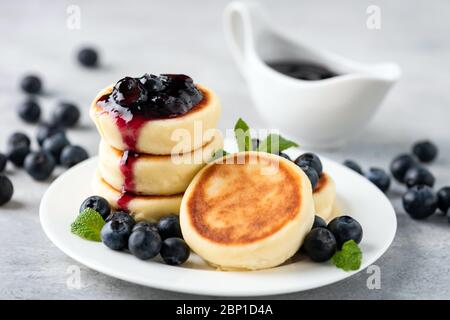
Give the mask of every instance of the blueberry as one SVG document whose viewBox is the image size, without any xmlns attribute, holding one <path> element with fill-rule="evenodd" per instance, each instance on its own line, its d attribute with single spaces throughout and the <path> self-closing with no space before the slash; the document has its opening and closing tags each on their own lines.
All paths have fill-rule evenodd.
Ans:
<svg viewBox="0 0 450 320">
<path fill-rule="evenodd" d="M 179 217 L 176 215 L 170 215 L 160 219 L 157 224 L 157 228 L 160 235 L 163 240 L 174 237 L 181 238 L 182 238 L 182 235 L 179 221 Z"/>
<path fill-rule="evenodd" d="M 131 233 L 131 229 L 128 224 L 124 220 L 118 219 L 113 219 L 107 222 L 103 227 L 101 231 L 101 237 L 102 241 L 105 245 L 111 249 L 116 250 L 122 250 L 128 247 L 128 240 Z"/>
<path fill-rule="evenodd" d="M 96 67 L 98 63 L 98 54 L 97 52 L 94 48 L 88 47 L 79 50 L 78 55 L 77 53 L 77 58 L 80 64 L 86 67 Z"/>
<path fill-rule="evenodd" d="M 316 228 L 311 230 L 305 238 L 303 245 L 303 250 L 313 261 L 318 262 L 324 262 L 330 260 L 332 256 L 336 253 L 337 249 L 337 244 L 336 240 L 334 236 L 328 229 L 324 228 Z"/>
<path fill-rule="evenodd" d="M 12 163 L 17 167 L 23 167 L 24 161 L 26 157 L 30 152 L 30 147 L 29 147 L 25 145 L 19 145 L 15 146 L 8 146 L 6 155 L 7 153 L 8 160 Z"/>
<path fill-rule="evenodd" d="M 27 93 L 34 94 L 40 93 L 42 89 L 42 84 L 41 80 L 38 76 L 34 75 L 26 75 L 21 81 L 20 85 L 23 91 Z"/>
<path fill-rule="evenodd" d="M 362 175 L 363 173 L 361 166 L 359 164 L 352 160 L 345 160 L 343 163 L 343 165 Z"/>
<path fill-rule="evenodd" d="M 450 208 L 450 186 L 447 186 L 442 188 L 437 192 L 438 204 L 439 209 L 444 213 Z"/>
<path fill-rule="evenodd" d="M 427 185 L 431 187 L 433 187 L 433 186 L 435 182 L 435 178 L 434 176 L 429 170 L 422 166 L 418 165 L 413 167 L 407 171 L 406 175 L 404 180 L 408 188 L 418 185 Z"/>
<path fill-rule="evenodd" d="M 56 164 L 54 159 L 52 155 L 45 151 L 39 151 L 35 152 L 32 152 L 27 155 L 24 162 L 24 167 L 27 172 L 32 178 L 36 180 L 41 181 L 48 179 L 52 173 L 54 169 Z"/>
<path fill-rule="evenodd" d="M 94 210 L 100 214 L 105 221 L 111 213 L 111 208 L 108 201 L 104 198 L 100 196 L 91 196 L 86 199 L 83 202 L 80 207 L 79 211 L 80 213 L 84 211 L 85 209 L 90 208 Z"/>
<path fill-rule="evenodd" d="M 137 79 L 129 77 L 126 77 L 122 79 L 114 86 L 113 93 L 114 100 L 120 105 L 129 107 L 144 101 L 147 99 L 147 91 L 140 81 Z"/>
<path fill-rule="evenodd" d="M 368 172 L 366 172 L 366 177 L 373 183 L 383 192 L 387 192 L 388 188 L 389 190 L 391 180 L 389 176 L 383 169 L 377 168 L 370 168 Z"/>
<path fill-rule="evenodd" d="M 190 249 L 184 240 L 179 238 L 167 238 L 162 243 L 160 254 L 166 264 L 173 265 L 179 265 L 187 261 L 190 255 Z"/>
<path fill-rule="evenodd" d="M 44 140 L 56 134 L 64 134 L 65 136 L 65 132 L 63 128 L 59 125 L 52 124 L 46 123 L 48 124 L 43 124 L 38 127 L 37 134 L 37 140 L 39 145 L 42 146 L 44 142 Z"/>
<path fill-rule="evenodd" d="M 337 242 L 338 248 L 341 248 L 346 241 L 353 240 L 357 243 L 361 242 L 363 235 L 363 231 L 361 226 L 359 222 L 353 218 L 349 216 L 342 216 L 334 218 L 328 225 L 327 228 L 332 232 L 335 237 Z"/>
<path fill-rule="evenodd" d="M 320 178 L 317 172 L 314 168 L 307 165 L 302 165 L 300 167 L 310 180 L 313 191 L 315 189 L 318 183 Z"/>
<path fill-rule="evenodd" d="M 158 76 L 150 74 L 146 74 L 140 78 L 140 81 L 148 91 L 153 92 L 160 92 L 167 88 L 166 87 L 165 85 Z"/>
<path fill-rule="evenodd" d="M 286 153 L 280 152 L 279 152 L 278 156 L 279 154 L 279 156 L 284 158 L 290 161 L 292 161 L 290 157 Z"/>
<path fill-rule="evenodd" d="M 126 212 L 122 211 L 115 211 L 117 212 L 112 212 L 106 219 L 105 221 L 107 222 L 115 220 L 122 221 L 127 224 L 131 231 L 134 226 L 136 222 L 132 216 Z"/>
<path fill-rule="evenodd" d="M 320 177 L 321 173 L 322 175 L 323 167 L 320 159 L 316 154 L 312 153 L 305 153 L 301 155 L 294 161 L 298 166 L 303 167 L 301 166 L 308 166 L 314 168 L 317 173 Z"/>
<path fill-rule="evenodd" d="M 326 228 L 327 226 L 327 224 L 324 219 L 323 220 L 320 216 L 316 215 L 315 214 L 314 221 L 313 225 L 311 229 L 318 228 L 318 227 L 322 227 Z"/>
<path fill-rule="evenodd" d="M 1 153 L 0 154 L 0 173 L 4 171 L 6 167 L 8 159 L 8 158 L 5 154 Z"/>
<path fill-rule="evenodd" d="M 30 99 L 23 102 L 23 103 L 18 106 L 18 114 L 21 119 L 28 123 L 36 123 L 39 121 L 41 114 L 41 108 L 39 104 L 34 100 Z"/>
<path fill-rule="evenodd" d="M 145 221 L 141 221 L 137 223 L 136 223 L 133 228 L 132 231 L 133 232 L 137 230 L 143 228 L 141 229 L 146 229 L 153 230 L 157 232 L 158 232 L 157 226 L 156 223 Z"/>
<path fill-rule="evenodd" d="M 69 145 L 65 147 L 64 148 L 61 153 L 60 160 L 61 165 L 62 165 L 69 168 L 85 160 L 89 157 L 87 151 L 83 148 L 79 146 L 75 146 Z"/>
<path fill-rule="evenodd" d="M 414 144 L 412 150 L 413 154 L 422 162 L 423 162 L 427 163 L 432 161 L 437 157 L 438 153 L 438 149 L 436 145 L 430 141 L 426 140 L 422 141 L 420 141 Z"/>
<path fill-rule="evenodd" d="M 450 207 L 447 211 L 446 215 L 447 217 L 448 222 L 450 223 Z"/>
<path fill-rule="evenodd" d="M 7 143 L 8 147 L 12 147 L 23 146 L 30 147 L 31 143 L 30 139 L 29 138 L 25 133 L 20 132 L 16 132 L 9 136 Z"/>
<path fill-rule="evenodd" d="M 78 107 L 74 104 L 65 102 L 60 102 L 56 107 L 53 112 L 52 117 L 52 123 L 55 125 L 65 127 L 72 127 L 76 125 L 79 120 L 80 116 L 80 112 Z"/>
<path fill-rule="evenodd" d="M 160 236 L 157 231 L 151 229 L 143 228 L 139 228 L 132 232 L 128 240 L 128 247 L 131 253 L 135 256 L 140 259 L 145 260 L 152 258 L 159 254 L 162 245 L 162 241 Z"/>
<path fill-rule="evenodd" d="M 7 176 L 0 174 L 0 207 L 10 201 L 13 195 L 14 191 L 13 185 L 11 181 Z"/>
<path fill-rule="evenodd" d="M 407 154 L 400 154 L 399 156 L 395 157 L 392 161 L 390 165 L 390 170 L 392 174 L 397 181 L 401 183 L 405 183 L 405 176 L 408 170 L 417 165 L 416 161 L 411 155 Z"/>
<path fill-rule="evenodd" d="M 252 150 L 257 150 L 260 144 L 260 140 L 258 138 L 255 138 L 251 139 L 252 146 Z"/>
<path fill-rule="evenodd" d="M 66 146 L 70 145 L 69 141 L 63 133 L 59 133 L 54 135 L 53 135 L 45 140 L 42 147 L 45 151 L 49 152 L 54 157 L 58 164 L 63 150 Z"/>
<path fill-rule="evenodd" d="M 437 207 L 438 200 L 436 195 L 433 191 L 431 187 L 426 185 L 416 185 L 411 188 L 404 194 L 402 198 L 403 206 L 405 210 L 412 218 L 417 219 L 422 219 L 426 218 L 431 215 L 436 211 Z"/>
</svg>

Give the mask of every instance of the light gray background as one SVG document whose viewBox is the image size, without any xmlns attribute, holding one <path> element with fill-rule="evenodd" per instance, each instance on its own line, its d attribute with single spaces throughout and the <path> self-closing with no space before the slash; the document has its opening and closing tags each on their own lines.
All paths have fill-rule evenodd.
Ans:
<svg viewBox="0 0 450 320">
<path fill-rule="evenodd" d="M 18 120 L 14 107 L 25 97 L 18 89 L 18 81 L 25 72 L 34 71 L 43 76 L 47 94 L 40 100 L 47 114 L 57 100 L 64 99 L 78 103 L 83 110 L 82 126 L 69 132 L 69 138 L 75 143 L 83 144 L 94 156 L 99 138 L 87 116 L 88 105 L 99 89 L 125 75 L 140 75 L 145 72 L 183 72 L 215 89 L 222 98 L 223 114 L 220 125 L 221 129 L 230 128 L 238 117 L 244 117 L 255 129 L 268 127 L 255 112 L 244 82 L 237 72 L 224 41 L 221 16 L 226 1 L 74 1 L 0 1 L 0 145 L 3 149 L 7 137 L 13 130 L 22 130 L 34 135 L 35 127 L 25 125 Z M 450 27 L 450 2 L 446 1 L 294 1 L 267 1 L 267 5 L 279 26 L 293 35 L 321 47 L 361 61 L 370 62 L 393 60 L 402 66 L 404 74 L 400 83 L 395 87 L 370 125 L 343 149 L 325 154 L 338 161 L 350 157 L 365 165 L 387 167 L 391 158 L 400 152 L 407 151 L 413 141 L 425 137 L 433 139 L 440 147 L 441 153 L 438 161 L 431 167 L 438 179 L 438 186 L 450 183 L 449 161 L 450 157 L 450 95 L 449 91 L 450 45 L 448 34 Z M 82 290 L 67 289 L 67 267 L 76 263 L 51 244 L 39 226 L 38 204 L 49 183 L 36 183 L 22 171 L 9 167 L 8 172 L 16 189 L 13 201 L 0 209 L 0 298 L 13 299 L 82 299 L 187 299 L 200 297 L 151 289 L 114 279 L 82 267 Z M 366 271 L 339 283 L 307 292 L 273 297 L 283 299 L 341 298 L 348 299 L 386 299 L 450 298 L 450 226 L 444 217 L 437 215 L 423 222 L 413 221 L 403 212 L 399 200 L 402 188 L 395 184 L 390 194 L 398 213 L 398 232 L 392 247 L 377 263 L 381 268 L 382 290 L 368 290 L 366 286 Z M 82 44 L 93 44 L 101 50 L 103 68 L 93 71 L 80 68 L 74 61 L 75 50 Z M 382 29 L 377 32 L 366 28 L 366 9 L 369 4 L 378 4 L 382 11 Z M 70 3 L 81 7 L 81 30 L 66 29 L 66 9 Z"/>
</svg>

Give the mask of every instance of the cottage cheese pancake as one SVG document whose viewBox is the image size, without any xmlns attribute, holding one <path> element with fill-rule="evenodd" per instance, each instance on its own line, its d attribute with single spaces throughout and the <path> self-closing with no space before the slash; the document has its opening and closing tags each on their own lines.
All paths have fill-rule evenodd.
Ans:
<svg viewBox="0 0 450 320">
<path fill-rule="evenodd" d="M 313 192 L 314 206 L 315 204 L 316 214 L 328 222 L 330 220 L 336 215 L 335 208 L 336 190 L 336 186 L 334 181 L 328 173 L 322 172 L 319 182 Z"/>
</svg>

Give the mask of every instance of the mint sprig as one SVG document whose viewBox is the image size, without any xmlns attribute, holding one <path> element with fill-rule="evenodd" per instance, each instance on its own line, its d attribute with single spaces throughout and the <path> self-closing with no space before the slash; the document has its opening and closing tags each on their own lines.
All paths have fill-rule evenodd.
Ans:
<svg viewBox="0 0 450 320">
<path fill-rule="evenodd" d="M 250 133 L 250 129 L 247 123 L 241 118 L 239 118 L 235 125 L 234 130 L 235 136 L 239 151 L 251 151 L 252 149 L 251 138 Z"/>
<path fill-rule="evenodd" d="M 101 240 L 100 232 L 105 223 L 105 222 L 99 213 L 91 208 L 87 208 L 79 214 L 75 220 L 71 225 L 71 232 L 79 236 L 84 239 L 94 241 L 100 242 Z"/>
<path fill-rule="evenodd" d="M 276 154 L 285 150 L 292 147 L 298 147 L 298 144 L 285 138 L 280 135 L 276 134 L 269 134 L 260 144 L 258 148 L 258 151 L 271 153 Z"/>
<path fill-rule="evenodd" d="M 359 269 L 361 265 L 362 257 L 362 252 L 357 243 L 353 240 L 349 240 L 344 243 L 341 250 L 337 251 L 332 257 L 332 261 L 335 266 L 344 270 L 345 271 L 354 271 Z"/>
</svg>

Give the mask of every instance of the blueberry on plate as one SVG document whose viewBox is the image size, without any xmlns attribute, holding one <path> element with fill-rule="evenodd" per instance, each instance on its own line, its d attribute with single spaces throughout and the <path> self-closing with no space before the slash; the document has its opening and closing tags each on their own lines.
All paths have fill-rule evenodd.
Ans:
<svg viewBox="0 0 450 320">
<path fill-rule="evenodd" d="M 24 162 L 24 167 L 27 173 L 34 179 L 38 181 L 42 181 L 48 179 L 52 173 L 56 165 L 55 161 L 53 157 L 50 153 L 41 150 L 41 151 L 32 152 L 27 155 Z"/>
<path fill-rule="evenodd" d="M 383 169 L 379 168 L 370 168 L 366 173 L 365 175 L 367 179 L 368 179 L 374 184 L 383 192 L 387 192 L 390 186 L 391 180 L 389 176 Z"/>
<path fill-rule="evenodd" d="M 11 181 L 7 176 L 0 174 L 0 207 L 10 201 L 13 195 L 14 191 L 13 185 Z"/>
<path fill-rule="evenodd" d="M 52 124 L 57 125 L 64 127 L 73 127 L 79 120 L 80 116 L 80 112 L 77 106 L 71 103 L 61 102 L 56 107 L 53 111 L 52 118 Z"/>
<path fill-rule="evenodd" d="M 113 219 L 105 223 L 105 224 L 101 230 L 101 238 L 103 243 L 108 247 L 113 250 L 122 250 L 128 247 L 128 240 L 131 233 L 131 229 L 128 223 L 123 219 Z"/>
<path fill-rule="evenodd" d="M 327 224 L 324 219 L 317 215 L 315 215 L 314 220 L 314 221 L 313 225 L 311 229 L 312 229 L 320 227 L 326 228 L 327 226 Z"/>
<path fill-rule="evenodd" d="M 59 165 L 59 162 L 63 149 L 70 144 L 69 140 L 66 137 L 64 133 L 60 133 L 53 135 L 46 139 L 43 144 L 42 149 L 45 151 L 49 152 L 54 158 L 57 162 Z"/>
<path fill-rule="evenodd" d="M 426 185 L 416 185 L 411 188 L 404 194 L 402 198 L 403 206 L 405 210 L 412 218 L 417 219 L 423 219 L 428 217 L 435 213 L 437 206 L 438 200 L 436 195 L 433 191 L 431 187 Z"/>
<path fill-rule="evenodd" d="M 319 176 L 322 174 L 323 168 L 320 158 L 315 154 L 313 153 L 304 153 L 295 159 L 294 163 L 301 167 L 304 166 L 308 166 L 314 168 L 318 175 Z"/>
<path fill-rule="evenodd" d="M 17 167 L 23 167 L 24 161 L 26 157 L 30 152 L 30 147 L 25 145 L 18 145 L 16 146 L 8 146 L 6 155 L 7 153 L 8 160 L 12 163 Z"/>
<path fill-rule="evenodd" d="M 92 68 L 97 66 L 98 62 L 98 55 L 97 51 L 93 48 L 89 47 L 86 47 L 79 50 L 77 56 L 78 62 L 82 65 L 86 67 Z"/>
<path fill-rule="evenodd" d="M 427 185 L 431 187 L 433 187 L 433 186 L 435 182 L 435 178 L 433 174 L 426 168 L 420 165 L 417 165 L 408 170 L 405 176 L 405 177 L 404 181 L 408 188 L 410 188 L 417 185 Z"/>
<path fill-rule="evenodd" d="M 41 114 L 41 108 L 39 104 L 33 99 L 30 99 L 25 101 L 18 106 L 18 114 L 21 119 L 28 123 L 36 123 L 39 121 Z"/>
<path fill-rule="evenodd" d="M 25 133 L 21 132 L 16 132 L 12 134 L 8 137 L 7 144 L 8 147 L 12 147 L 23 146 L 30 147 L 31 143 L 30 139 Z"/>
<path fill-rule="evenodd" d="M 279 154 L 279 156 L 284 158 L 290 161 L 292 161 L 290 157 L 286 153 L 280 152 L 279 152 L 278 156 Z"/>
<path fill-rule="evenodd" d="M 150 229 L 144 228 L 140 228 L 133 231 L 130 236 L 128 240 L 128 247 L 131 253 L 138 258 L 142 260 L 150 259 L 154 257 L 160 253 L 162 242 L 161 238 L 157 231 Z"/>
<path fill-rule="evenodd" d="M 171 265 L 179 265 L 187 261 L 190 255 L 190 249 L 184 240 L 179 238 L 168 238 L 163 241 L 160 252 L 161 256 L 166 264 Z"/>
<path fill-rule="evenodd" d="M 450 186 L 447 186 L 442 188 L 437 192 L 438 204 L 438 208 L 445 214 L 450 207 Z"/>
<path fill-rule="evenodd" d="M 260 140 L 258 138 L 255 138 L 251 139 L 252 146 L 252 150 L 257 150 L 260 144 Z"/>
<path fill-rule="evenodd" d="M 89 156 L 86 150 L 80 146 L 69 145 L 65 147 L 64 148 L 61 153 L 60 160 L 61 165 L 65 166 L 65 167 L 69 168 L 87 159 L 88 159 Z"/>
<path fill-rule="evenodd" d="M 37 94 L 41 92 L 42 88 L 42 82 L 40 78 L 38 76 L 29 74 L 31 75 L 26 75 L 21 81 L 20 85 L 23 91 L 30 94 Z"/>
<path fill-rule="evenodd" d="M 317 172 L 313 167 L 306 165 L 299 166 L 307 176 L 309 179 L 311 183 L 312 189 L 313 190 L 315 189 L 318 183 L 320 178 Z"/>
<path fill-rule="evenodd" d="M 8 159 L 8 158 L 5 154 L 1 153 L 0 154 L 0 173 L 4 171 L 6 167 Z"/>
<path fill-rule="evenodd" d="M 316 228 L 311 230 L 305 238 L 303 245 L 303 250 L 313 261 L 318 262 L 324 262 L 330 260 L 337 250 L 337 244 L 336 240 L 334 236 L 328 229 L 324 228 Z"/>
<path fill-rule="evenodd" d="M 145 221 L 139 221 L 141 222 L 137 222 L 133 227 L 132 232 L 136 231 L 137 230 L 142 228 L 145 229 L 153 230 L 157 232 L 158 232 L 157 226 L 156 223 Z"/>
<path fill-rule="evenodd" d="M 158 231 L 160 235 L 163 240 L 174 237 L 178 238 L 182 238 L 181 228 L 180 226 L 179 217 L 176 215 L 169 215 L 167 216 L 162 218 L 158 221 L 157 226 Z"/>
<path fill-rule="evenodd" d="M 111 213 L 111 208 L 108 201 L 104 198 L 100 196 L 91 196 L 86 199 L 83 202 L 80 207 L 79 211 L 80 213 L 84 211 L 85 209 L 90 208 L 94 210 L 100 214 L 105 221 Z"/>
<path fill-rule="evenodd" d="M 46 123 L 39 126 L 37 132 L 36 138 L 39 145 L 42 146 L 45 140 L 50 137 L 56 134 L 62 134 L 66 135 L 64 129 L 60 126 L 53 124 Z"/>
<path fill-rule="evenodd" d="M 401 154 L 399 155 L 393 159 L 390 165 L 390 170 L 393 176 L 398 182 L 403 183 L 405 182 L 405 176 L 408 170 L 417 165 L 417 163 L 415 159 L 411 155 L 407 154 Z"/>
<path fill-rule="evenodd" d="M 422 162 L 427 163 L 432 161 L 437 157 L 438 153 L 438 149 L 436 145 L 430 141 L 428 140 L 423 140 L 425 141 L 420 141 L 414 144 L 412 150 L 413 154 Z"/>
<path fill-rule="evenodd" d="M 124 221 L 129 227 L 131 231 L 132 229 L 136 223 L 134 219 L 131 215 L 126 212 L 122 211 L 115 211 L 110 214 L 105 221 L 108 222 L 114 220 Z"/>
<path fill-rule="evenodd" d="M 349 216 L 341 216 L 335 218 L 331 220 L 327 227 L 333 234 L 336 239 L 338 248 L 341 248 L 346 241 L 353 240 L 357 243 L 361 242 L 363 235 L 363 231 L 361 226 L 359 222 L 355 219 Z"/>
<path fill-rule="evenodd" d="M 343 164 L 345 166 L 362 175 L 363 173 L 361 166 L 359 164 L 352 160 L 347 159 L 347 160 L 344 161 Z"/>
</svg>

